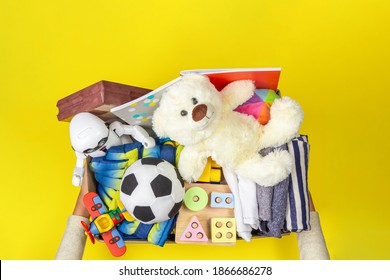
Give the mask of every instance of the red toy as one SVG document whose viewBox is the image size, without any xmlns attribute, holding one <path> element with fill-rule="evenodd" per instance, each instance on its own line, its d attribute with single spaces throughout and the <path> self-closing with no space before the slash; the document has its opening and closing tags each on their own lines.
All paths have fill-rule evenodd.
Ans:
<svg viewBox="0 0 390 280">
<path fill-rule="evenodd" d="M 126 251 L 126 247 L 123 239 L 119 232 L 119 231 L 114 227 L 125 219 L 124 215 L 118 207 L 116 210 L 107 211 L 101 199 L 96 192 L 89 192 L 83 197 L 84 204 L 93 219 L 89 227 L 85 222 L 81 222 L 92 242 L 94 245 L 95 241 L 94 235 L 100 235 L 103 239 L 106 244 L 112 255 L 118 257 L 123 255 Z"/>
</svg>

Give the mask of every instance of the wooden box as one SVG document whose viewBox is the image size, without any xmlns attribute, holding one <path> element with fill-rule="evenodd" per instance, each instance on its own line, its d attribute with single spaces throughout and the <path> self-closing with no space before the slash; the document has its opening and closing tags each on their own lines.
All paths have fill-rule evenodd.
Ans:
<svg viewBox="0 0 390 280">
<path fill-rule="evenodd" d="M 150 92 L 152 90 L 143 88 L 112 82 L 102 80 L 76 92 L 58 101 L 57 105 L 59 113 L 58 113 L 57 117 L 59 121 L 70 121 L 75 114 L 82 112 L 89 112 L 94 114 L 104 120 L 105 122 L 110 123 L 115 120 L 121 121 L 120 119 L 110 112 L 112 108 L 123 104 L 140 97 Z"/>
</svg>

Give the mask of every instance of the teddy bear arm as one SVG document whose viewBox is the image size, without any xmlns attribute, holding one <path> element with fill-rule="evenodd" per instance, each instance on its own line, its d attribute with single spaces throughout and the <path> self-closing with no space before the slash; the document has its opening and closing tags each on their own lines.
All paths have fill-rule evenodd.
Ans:
<svg viewBox="0 0 390 280">
<path fill-rule="evenodd" d="M 222 89 L 221 93 L 224 106 L 227 106 L 228 109 L 233 110 L 246 101 L 251 98 L 254 93 L 255 87 L 254 82 L 250 80 L 241 80 L 239 81 L 235 81 L 230 83 Z"/>
<path fill-rule="evenodd" d="M 293 163 L 292 158 L 288 151 L 284 150 L 277 149 L 263 157 L 257 154 L 250 158 L 245 161 L 241 162 L 236 168 L 235 173 L 241 177 L 255 182 L 259 185 L 267 187 L 276 185 L 278 183 L 287 178 L 291 171 Z"/>
<path fill-rule="evenodd" d="M 288 97 L 282 97 L 281 99 L 277 99 L 274 103 L 271 108 L 271 118 L 269 122 L 263 127 L 263 135 L 261 139 L 262 148 L 266 147 L 279 146 L 288 142 L 298 134 L 304 116 L 303 111 L 299 104 L 294 100 Z"/>
<path fill-rule="evenodd" d="M 178 164 L 178 168 L 181 175 L 184 180 L 188 182 L 196 182 L 203 172 L 207 162 L 207 154 L 204 152 L 189 147 L 185 147 L 180 154 L 180 158 Z"/>
</svg>

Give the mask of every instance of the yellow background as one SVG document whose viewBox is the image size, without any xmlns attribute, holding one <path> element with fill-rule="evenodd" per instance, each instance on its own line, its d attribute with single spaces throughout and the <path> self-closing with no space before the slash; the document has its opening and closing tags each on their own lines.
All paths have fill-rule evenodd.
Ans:
<svg viewBox="0 0 390 280">
<path fill-rule="evenodd" d="M 0 5 L 0 109 L 1 130 L 0 259 L 53 259 L 78 193 L 78 188 L 72 186 L 71 178 L 75 157 L 70 146 L 67 123 L 57 121 L 56 101 L 101 79 L 154 89 L 176 77 L 181 69 L 247 67 L 283 67 L 279 87 L 283 94 L 298 100 L 306 113 L 301 132 L 308 135 L 311 145 L 309 184 L 322 225 L 332 259 L 390 259 L 390 221 L 389 146 L 389 47 L 389 2 L 376 0 L 314 1 L 305 0 L 289 1 L 266 0 L 214 1 L 205 0 L 175 1 L 88 0 L 84 1 L 25 1 L 1 0 Z M 152 245 L 129 245 L 124 259 L 298 259 L 299 255 L 295 233 L 281 239 L 270 238 L 254 240 L 249 243 L 240 240 L 235 247 L 180 245 L 168 244 L 162 248 Z M 112 259 L 103 242 L 93 245 L 87 242 L 84 259 Z"/>
</svg>

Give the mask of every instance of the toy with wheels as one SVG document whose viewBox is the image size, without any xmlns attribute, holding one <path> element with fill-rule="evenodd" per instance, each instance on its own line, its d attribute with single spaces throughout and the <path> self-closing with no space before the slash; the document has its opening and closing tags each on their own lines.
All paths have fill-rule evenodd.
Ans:
<svg viewBox="0 0 390 280">
<path fill-rule="evenodd" d="M 126 251 L 126 247 L 123 239 L 116 226 L 126 218 L 119 207 L 115 210 L 107 211 L 102 201 L 98 195 L 94 192 L 88 192 L 83 198 L 83 202 L 89 213 L 93 219 L 89 226 L 84 222 L 82 220 L 81 222 L 92 243 L 94 244 L 95 240 L 94 236 L 101 236 L 108 247 L 112 255 L 118 257 L 123 255 Z"/>
</svg>

